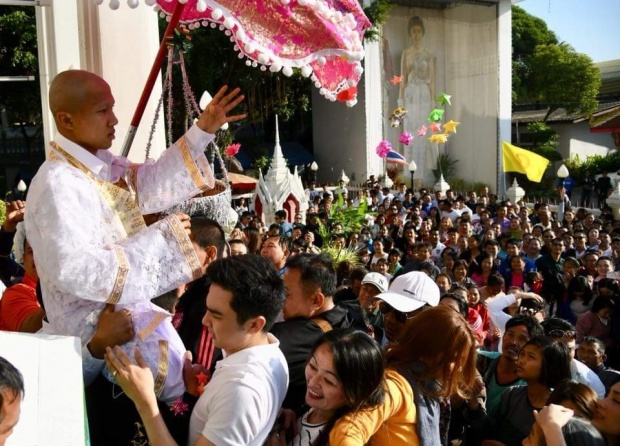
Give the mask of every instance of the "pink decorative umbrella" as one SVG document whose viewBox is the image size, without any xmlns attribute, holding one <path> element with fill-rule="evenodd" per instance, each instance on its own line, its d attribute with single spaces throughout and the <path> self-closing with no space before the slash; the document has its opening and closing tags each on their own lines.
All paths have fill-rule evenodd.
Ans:
<svg viewBox="0 0 620 446">
<path fill-rule="evenodd" d="M 218 27 L 229 36 L 241 58 L 247 58 L 246 64 L 291 76 L 294 68 L 299 68 L 304 76 L 311 78 L 320 93 L 333 102 L 343 90 L 349 90 L 345 96 L 347 105 L 354 106 L 357 101 L 355 88 L 363 71 L 360 62 L 364 57 L 363 42 L 364 31 L 371 25 L 357 0 L 144 0 L 147 5 L 152 6 L 168 19 L 169 23 L 163 40 L 132 121 L 123 149 L 123 156 L 127 155 L 164 58 L 167 37 L 171 35 L 179 22 L 185 24 L 191 29 L 203 26 Z M 120 5 L 119 0 L 109 0 L 110 8 L 117 9 Z M 130 7 L 138 7 L 139 0 L 127 0 Z M 98 5 L 105 0 L 94 0 Z"/>
<path fill-rule="evenodd" d="M 300 68 L 303 75 L 310 76 L 325 97 L 334 101 L 340 91 L 356 85 L 363 71 L 360 62 L 364 56 L 363 45 L 364 32 L 371 24 L 364 14 L 358 0 L 188 0 L 179 22 L 186 24 L 190 29 L 202 26 L 218 27 L 231 37 L 240 58 L 247 57 L 246 64 L 276 72 L 282 70 L 284 75 L 290 76 L 293 68 Z M 160 9 L 161 14 L 173 15 L 177 0 L 157 0 L 156 9 Z M 347 102 L 351 106 L 355 104 L 355 97 Z"/>
</svg>

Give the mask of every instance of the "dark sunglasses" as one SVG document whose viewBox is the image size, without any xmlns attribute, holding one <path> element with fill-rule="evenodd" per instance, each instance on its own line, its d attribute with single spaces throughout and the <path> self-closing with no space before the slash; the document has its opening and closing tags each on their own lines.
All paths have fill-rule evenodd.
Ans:
<svg viewBox="0 0 620 446">
<path fill-rule="evenodd" d="M 411 319 L 415 316 L 415 312 L 404 313 L 395 309 L 391 306 L 385 302 L 381 302 L 379 306 L 380 312 L 385 315 L 393 311 L 395 317 L 397 321 L 401 323 L 405 323 L 406 321 Z"/>
<path fill-rule="evenodd" d="M 555 329 L 557 330 L 552 330 L 549 332 L 549 336 L 554 338 L 556 339 L 560 339 L 569 338 L 567 339 L 572 340 L 576 339 L 576 331 L 566 330 Z"/>
</svg>

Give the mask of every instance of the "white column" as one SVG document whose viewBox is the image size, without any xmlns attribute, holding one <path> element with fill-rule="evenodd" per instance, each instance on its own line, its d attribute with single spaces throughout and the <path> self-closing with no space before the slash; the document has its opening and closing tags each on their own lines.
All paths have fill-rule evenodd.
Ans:
<svg viewBox="0 0 620 446">
<path fill-rule="evenodd" d="M 80 57 L 80 46 L 78 12 L 77 1 L 61 0 L 54 0 L 50 6 L 40 7 L 35 7 L 37 32 L 42 110 L 42 120 L 46 151 L 53 136 L 55 129 L 53 118 L 49 112 L 49 105 L 48 98 L 50 82 L 57 73 L 70 67 L 81 68 Z"/>
<path fill-rule="evenodd" d="M 383 162 L 376 154 L 375 150 L 380 141 L 384 139 L 383 124 L 384 120 L 383 99 L 383 95 L 381 74 L 382 68 L 381 47 L 379 42 L 369 42 L 364 44 L 365 52 L 363 86 L 365 93 L 365 100 L 363 103 L 365 110 L 366 144 L 367 170 L 366 177 L 372 174 L 379 175 L 384 174 Z M 366 178 L 359 178 L 358 180 L 362 181 Z M 357 108 L 361 105 L 358 103 Z"/>
<path fill-rule="evenodd" d="M 500 196 L 504 194 L 506 190 L 505 177 L 502 166 L 501 148 L 501 140 L 511 142 L 511 136 L 512 92 L 512 35 L 511 0 L 501 0 L 497 7 L 498 17 L 498 78 L 498 130 L 497 153 L 498 160 L 497 183 L 497 192 Z"/>
</svg>

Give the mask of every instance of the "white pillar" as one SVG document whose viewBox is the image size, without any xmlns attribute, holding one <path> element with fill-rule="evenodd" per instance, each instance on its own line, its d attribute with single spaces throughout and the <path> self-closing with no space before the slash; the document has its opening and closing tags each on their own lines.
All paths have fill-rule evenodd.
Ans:
<svg viewBox="0 0 620 446">
<path fill-rule="evenodd" d="M 501 141 L 511 141 L 512 92 L 512 33 L 511 0 L 501 0 L 497 6 L 498 16 L 498 78 L 498 130 L 497 153 L 498 161 L 497 166 L 497 194 L 501 196 L 506 192 L 505 175 L 503 171 L 501 152 Z"/>
<path fill-rule="evenodd" d="M 42 7 L 35 7 L 38 45 L 38 54 L 39 64 L 43 130 L 46 153 L 55 130 L 53 118 L 50 112 L 48 99 L 50 82 L 57 73 L 70 67 L 81 68 L 80 55 L 80 45 L 78 11 L 78 5 L 77 1 L 61 0 L 54 0 L 50 6 Z"/>
<path fill-rule="evenodd" d="M 383 167 L 383 162 L 376 154 L 375 150 L 380 141 L 384 139 L 383 124 L 384 120 L 383 99 L 381 72 L 382 63 L 381 54 L 381 47 L 379 42 L 368 42 L 364 44 L 365 51 L 364 68 L 364 74 L 362 80 L 365 93 L 365 100 L 363 104 L 365 109 L 366 153 L 367 160 L 366 165 L 366 177 L 372 174 L 378 175 L 386 173 Z M 359 178 L 359 180 L 364 180 L 365 178 Z M 358 103 L 357 107 L 362 105 Z"/>
</svg>

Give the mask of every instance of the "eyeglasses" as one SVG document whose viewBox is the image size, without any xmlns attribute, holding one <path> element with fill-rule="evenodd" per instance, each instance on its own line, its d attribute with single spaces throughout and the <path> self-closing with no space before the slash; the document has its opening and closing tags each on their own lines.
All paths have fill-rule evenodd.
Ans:
<svg viewBox="0 0 620 446">
<path fill-rule="evenodd" d="M 566 338 L 570 340 L 572 340 L 576 339 L 576 331 L 569 330 L 565 330 L 555 329 L 557 330 L 552 330 L 549 332 L 549 336 L 557 339 L 561 339 Z"/>
<path fill-rule="evenodd" d="M 380 312 L 385 315 L 391 312 L 393 312 L 396 319 L 399 323 L 404 323 L 408 320 L 412 319 L 415 315 L 416 311 L 405 313 L 397 310 L 385 302 L 381 302 L 379 306 Z"/>
<path fill-rule="evenodd" d="M 537 310 L 533 308 L 520 307 L 518 310 L 518 314 L 532 316 L 533 316 L 540 310 Z"/>
</svg>

